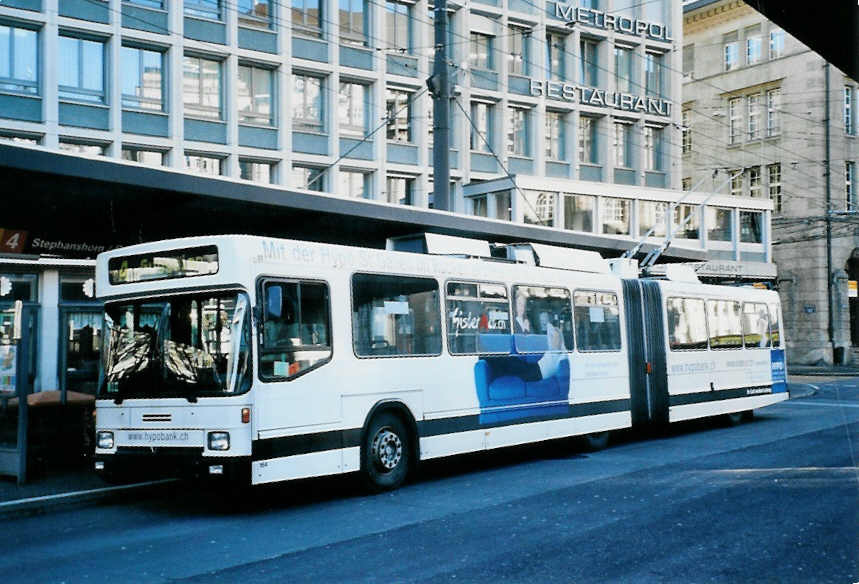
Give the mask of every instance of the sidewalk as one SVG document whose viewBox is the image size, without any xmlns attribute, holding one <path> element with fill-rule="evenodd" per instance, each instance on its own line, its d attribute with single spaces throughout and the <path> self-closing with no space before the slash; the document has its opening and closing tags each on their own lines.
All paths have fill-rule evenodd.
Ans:
<svg viewBox="0 0 859 584">
<path fill-rule="evenodd" d="M 859 377 L 859 367 L 851 365 L 840 366 L 826 365 L 792 365 L 788 363 L 787 368 L 789 376 L 822 376 L 845 377 Z"/>
<path fill-rule="evenodd" d="M 117 499 L 134 494 L 139 497 L 141 491 L 158 492 L 166 485 L 176 482 L 172 479 L 115 485 L 108 484 L 87 467 L 78 466 L 73 468 L 59 469 L 36 474 L 26 484 L 19 486 L 13 477 L 0 476 L 0 518 L 42 513 L 60 507 L 64 508 L 90 502 Z"/>
</svg>

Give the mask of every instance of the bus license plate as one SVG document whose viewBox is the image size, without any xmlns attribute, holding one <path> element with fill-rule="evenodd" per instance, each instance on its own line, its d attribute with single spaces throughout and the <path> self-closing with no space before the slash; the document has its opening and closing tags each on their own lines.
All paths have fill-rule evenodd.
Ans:
<svg viewBox="0 0 859 584">
<path fill-rule="evenodd" d="M 169 430 L 165 429 L 161 430 L 151 429 L 153 430 L 129 430 L 120 434 L 118 444 L 124 446 L 204 446 L 204 432 L 201 430 Z"/>
</svg>

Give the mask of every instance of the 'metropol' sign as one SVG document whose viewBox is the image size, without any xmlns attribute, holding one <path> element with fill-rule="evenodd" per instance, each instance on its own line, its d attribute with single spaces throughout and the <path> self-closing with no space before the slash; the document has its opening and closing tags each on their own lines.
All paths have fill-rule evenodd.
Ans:
<svg viewBox="0 0 859 584">
<path fill-rule="evenodd" d="M 624 34 L 639 36 L 646 36 L 650 38 L 667 42 L 674 41 L 668 34 L 667 27 L 663 24 L 648 22 L 620 15 L 612 14 L 589 8 L 572 6 L 568 4 L 555 3 L 555 16 L 559 19 L 574 23 L 578 23 L 607 30 L 611 29 Z"/>
<path fill-rule="evenodd" d="M 659 98 L 643 97 L 617 92 L 609 92 L 605 90 L 557 81 L 530 79 L 530 95 L 535 96 L 545 96 L 551 99 L 556 99 L 601 107 L 609 107 L 623 111 L 636 112 L 667 117 L 671 116 L 671 101 Z"/>
</svg>

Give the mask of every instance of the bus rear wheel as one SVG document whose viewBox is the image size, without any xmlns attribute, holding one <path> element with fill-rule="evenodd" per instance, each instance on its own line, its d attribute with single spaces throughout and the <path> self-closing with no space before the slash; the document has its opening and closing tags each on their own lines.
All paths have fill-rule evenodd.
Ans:
<svg viewBox="0 0 859 584">
<path fill-rule="evenodd" d="M 412 465 L 413 453 L 409 434 L 405 425 L 400 418 L 388 411 L 373 417 L 367 430 L 361 452 L 361 471 L 363 482 L 372 492 L 380 492 L 395 489 L 405 481 Z"/>
</svg>

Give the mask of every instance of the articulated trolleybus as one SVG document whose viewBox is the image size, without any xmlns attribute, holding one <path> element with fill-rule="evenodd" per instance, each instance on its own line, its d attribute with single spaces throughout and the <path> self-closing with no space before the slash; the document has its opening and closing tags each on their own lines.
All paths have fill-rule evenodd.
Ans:
<svg viewBox="0 0 859 584">
<path fill-rule="evenodd" d="M 103 370 L 97 402 L 96 469 L 110 478 L 145 459 L 165 468 L 194 469 L 197 474 L 230 476 L 254 484 L 358 471 L 372 489 L 397 488 L 420 460 L 572 436 L 585 436 L 595 448 L 605 445 L 609 431 L 721 415 L 738 421 L 753 410 L 786 399 L 786 372 L 777 293 L 761 289 L 702 285 L 690 271 L 670 270 L 665 280 L 628 276 L 596 253 L 535 244 L 495 245 L 480 241 L 427 234 L 388 242 L 388 251 L 249 236 L 196 237 L 138 245 L 100 254 L 97 265 L 97 291 L 105 303 Z"/>
</svg>

